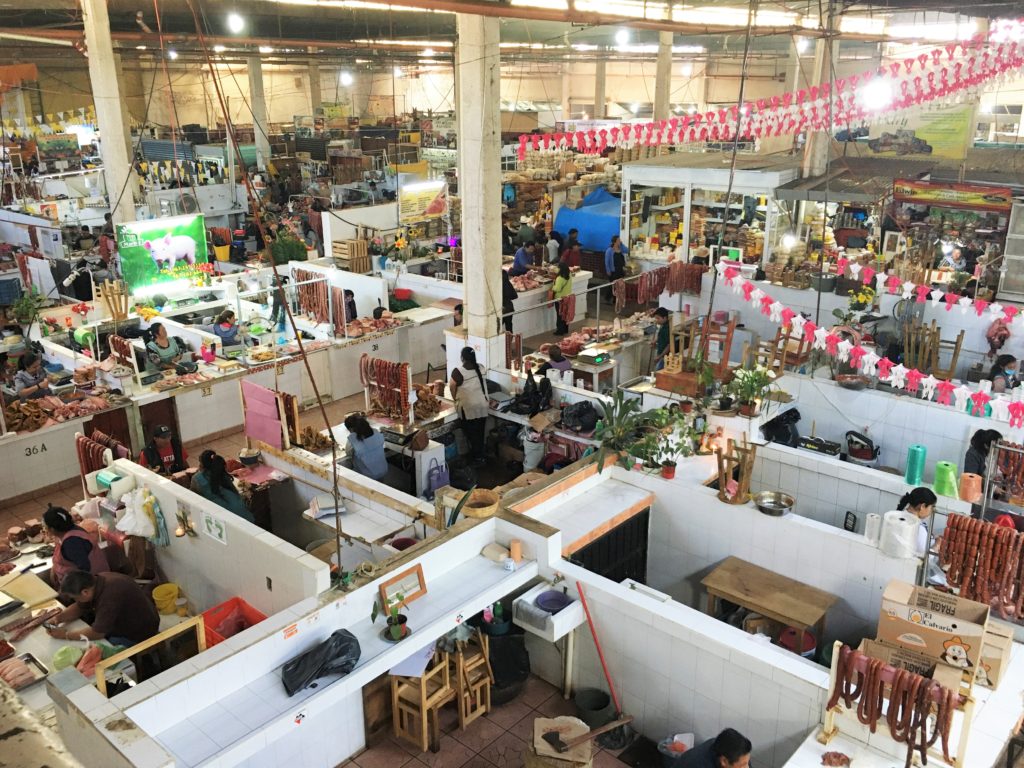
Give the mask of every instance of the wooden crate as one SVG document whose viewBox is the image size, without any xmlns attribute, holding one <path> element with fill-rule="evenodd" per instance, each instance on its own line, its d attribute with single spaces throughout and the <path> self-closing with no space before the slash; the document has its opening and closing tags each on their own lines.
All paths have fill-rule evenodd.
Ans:
<svg viewBox="0 0 1024 768">
<path fill-rule="evenodd" d="M 368 241 L 361 239 L 332 242 L 332 254 L 340 263 L 340 267 L 349 271 L 360 273 L 365 273 L 371 271 L 371 261 L 368 252 Z"/>
</svg>

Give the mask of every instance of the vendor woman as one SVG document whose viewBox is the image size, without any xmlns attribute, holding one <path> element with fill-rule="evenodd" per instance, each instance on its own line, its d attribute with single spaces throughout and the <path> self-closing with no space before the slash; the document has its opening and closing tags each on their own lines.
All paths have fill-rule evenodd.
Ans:
<svg viewBox="0 0 1024 768">
<path fill-rule="evenodd" d="M 992 444 L 1002 439 L 1001 433 L 993 429 L 979 429 L 971 436 L 970 445 L 965 455 L 964 460 L 963 472 L 975 474 L 985 477 L 987 461 Z"/>
<path fill-rule="evenodd" d="M 385 441 L 383 435 L 377 430 L 373 428 L 362 414 L 351 414 L 345 420 L 344 425 L 349 433 L 347 443 L 347 453 L 352 457 L 352 467 L 356 472 L 379 481 L 387 475 L 388 465 L 385 453 Z"/>
<path fill-rule="evenodd" d="M 227 472 L 225 459 L 209 448 L 200 454 L 199 461 L 200 470 L 191 479 L 191 490 L 231 512 L 248 521 L 254 523 L 255 519 L 235 486 L 232 476 Z"/>
<path fill-rule="evenodd" d="M 59 588 L 65 576 L 75 570 L 96 573 L 106 572 L 110 570 L 105 553 L 100 547 L 96 538 L 77 525 L 69 512 L 61 507 L 50 506 L 43 514 L 43 521 L 48 535 L 53 539 L 55 544 L 52 558 L 51 579 L 54 586 Z"/>
<path fill-rule="evenodd" d="M 47 375 L 42 366 L 42 360 L 38 355 L 32 352 L 27 352 L 20 360 L 20 370 L 14 375 L 14 382 L 16 393 L 22 401 L 39 398 L 50 394 Z"/>
<path fill-rule="evenodd" d="M 218 316 L 213 327 L 213 333 L 221 339 L 221 343 L 223 347 L 237 345 L 243 342 L 238 338 L 240 329 L 236 319 L 234 311 L 227 309 Z"/>
<path fill-rule="evenodd" d="M 936 558 L 928 555 L 929 545 L 929 522 L 934 512 L 937 499 L 936 493 L 925 487 L 918 487 L 903 496 L 897 506 L 898 510 L 913 514 L 920 520 L 915 547 L 915 554 L 919 557 L 926 559 L 927 565 L 928 582 L 932 584 L 945 585 L 945 576 L 938 564 Z"/>
<path fill-rule="evenodd" d="M 149 340 L 146 345 L 147 355 L 150 365 L 157 370 L 181 370 L 185 372 L 195 371 L 196 366 L 188 357 L 186 351 L 179 348 L 177 341 L 168 335 L 166 328 L 160 322 L 152 324 L 149 329 Z"/>
<path fill-rule="evenodd" d="M 1019 361 L 1011 354 L 1002 354 L 997 357 L 988 377 L 992 384 L 992 392 L 997 393 L 1008 391 L 1019 385 L 1018 374 Z"/>
</svg>

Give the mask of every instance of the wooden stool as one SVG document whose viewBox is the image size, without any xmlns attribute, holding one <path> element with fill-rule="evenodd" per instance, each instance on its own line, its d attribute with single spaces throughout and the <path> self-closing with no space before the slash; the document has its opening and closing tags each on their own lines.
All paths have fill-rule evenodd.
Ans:
<svg viewBox="0 0 1024 768">
<path fill-rule="evenodd" d="M 439 752 L 440 730 L 438 713 L 441 707 L 455 698 L 456 692 L 451 683 L 449 669 L 449 654 L 441 652 L 434 655 L 431 666 L 426 669 L 421 677 L 392 676 L 391 683 L 393 719 L 393 729 L 395 737 L 420 747 L 421 751 Z"/>
<path fill-rule="evenodd" d="M 489 661 L 489 639 L 478 627 L 470 641 L 459 643 L 459 648 L 453 656 L 453 671 L 455 678 L 460 729 L 464 730 L 471 723 L 481 716 L 491 711 L 491 686 L 493 682 L 493 675 Z"/>
<path fill-rule="evenodd" d="M 592 741 L 588 741 L 564 753 L 560 753 L 550 744 L 543 739 L 543 734 L 556 730 L 564 741 L 584 735 L 590 730 L 587 724 L 575 717 L 564 716 L 556 718 L 537 718 L 534 722 L 533 741 L 523 753 L 525 768 L 592 768 Z"/>
</svg>

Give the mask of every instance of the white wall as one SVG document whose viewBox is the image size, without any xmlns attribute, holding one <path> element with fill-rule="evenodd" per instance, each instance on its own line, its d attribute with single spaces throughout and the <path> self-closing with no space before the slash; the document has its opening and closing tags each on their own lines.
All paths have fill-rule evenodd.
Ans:
<svg viewBox="0 0 1024 768">
<path fill-rule="evenodd" d="M 359 227 L 364 227 L 385 230 L 393 230 L 399 227 L 398 210 L 398 202 L 390 202 L 377 205 L 348 208 L 321 212 L 326 254 L 332 242 L 358 238 Z"/>
<path fill-rule="evenodd" d="M 234 596 L 240 596 L 268 617 L 317 594 L 329 587 L 329 572 L 326 564 L 206 499 L 127 460 L 114 463 L 121 473 L 135 475 L 138 484 L 148 486 L 159 501 L 170 535 L 170 545 L 157 550 L 158 565 L 169 581 L 179 584 L 195 613 L 204 611 Z M 199 536 L 177 538 L 174 534 L 178 509 L 189 510 Z M 227 528 L 226 545 L 202 532 L 204 515 L 210 515 Z"/>
</svg>

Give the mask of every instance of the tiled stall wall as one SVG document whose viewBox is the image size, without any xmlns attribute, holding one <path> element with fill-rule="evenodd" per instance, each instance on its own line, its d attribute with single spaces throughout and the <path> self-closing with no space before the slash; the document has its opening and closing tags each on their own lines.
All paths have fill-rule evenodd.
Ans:
<svg viewBox="0 0 1024 768">
<path fill-rule="evenodd" d="M 905 472 L 908 448 L 915 443 L 924 445 L 927 449 L 925 481 L 932 482 L 936 461 L 951 461 L 962 470 L 964 457 L 971 435 L 980 428 L 994 428 L 1001 432 L 1003 436 L 1018 443 L 1024 441 L 1024 428 L 1011 429 L 1008 424 L 978 417 L 930 402 L 870 389 L 855 391 L 844 389 L 828 379 L 787 374 L 778 380 L 780 386 L 794 397 L 802 418 L 797 427 L 801 434 L 810 434 L 813 426 L 815 435 L 845 444 L 845 433 L 852 430 L 866 435 L 881 447 L 880 464 Z"/>
<path fill-rule="evenodd" d="M 5 500 L 31 493 L 43 485 L 55 484 L 77 477 L 80 471 L 75 446 L 75 432 L 83 430 L 86 419 L 77 419 L 73 421 L 54 425 L 36 434 L 31 433 L 19 434 L 9 433 L 0 439 L 0 508 Z M 40 511 L 44 510 L 46 498 L 40 500 Z"/>
<path fill-rule="evenodd" d="M 135 475 L 139 483 L 147 485 L 158 500 L 167 525 L 172 531 L 180 503 L 189 510 L 198 535 L 194 537 L 171 537 L 168 546 L 159 549 L 157 557 L 162 571 L 169 580 L 179 585 L 195 610 L 206 610 L 234 596 L 244 595 L 247 602 L 268 616 L 277 613 L 329 587 L 329 571 L 326 564 L 219 506 L 131 462 L 122 460 L 116 463 L 121 472 Z M 204 516 L 210 516 L 225 526 L 225 544 L 203 532 Z"/>
<path fill-rule="evenodd" d="M 759 645 L 743 632 L 673 602 L 660 603 L 589 573 L 585 589 L 588 603 L 623 711 L 634 716 L 636 729 L 655 742 L 677 733 L 693 732 L 698 742 L 715 736 L 724 727 L 734 727 L 753 741 L 753 762 L 762 768 L 782 766 L 819 719 L 827 694 L 828 670 L 774 647 Z M 573 689 L 591 687 L 608 690 L 590 632 L 585 624 L 576 630 Z M 557 685 L 561 685 L 560 659 L 554 645 L 528 634 L 527 641 L 533 671 Z"/>
<path fill-rule="evenodd" d="M 656 493 L 650 521 L 647 584 L 672 596 L 675 600 L 697 609 L 704 609 L 706 593 L 699 582 L 726 557 L 735 556 L 838 596 L 840 600 L 830 609 L 826 625 L 826 641 L 840 637 L 854 642 L 864 635 L 874 637 L 882 591 L 891 579 L 914 581 L 919 560 L 888 558 L 862 537 L 795 515 L 771 517 L 759 513 L 752 504 L 732 505 L 721 502 L 711 488 L 694 488 L 685 495 L 665 493 L 666 480 L 633 472 L 612 469 L 619 477 L 645 486 Z"/>
<path fill-rule="evenodd" d="M 771 444 L 758 447 L 751 484 L 752 491 L 783 491 L 796 499 L 793 510 L 796 514 L 839 528 L 843 527 L 847 510 L 856 513 L 856 533 L 863 533 L 867 513 L 881 514 L 896 509 L 902 496 L 914 488 L 900 476 L 818 455 L 812 452 Z M 971 505 L 958 499 L 940 496 L 936 506 L 935 533 L 945 529 L 946 515 L 952 512 L 970 514 Z"/>
</svg>

